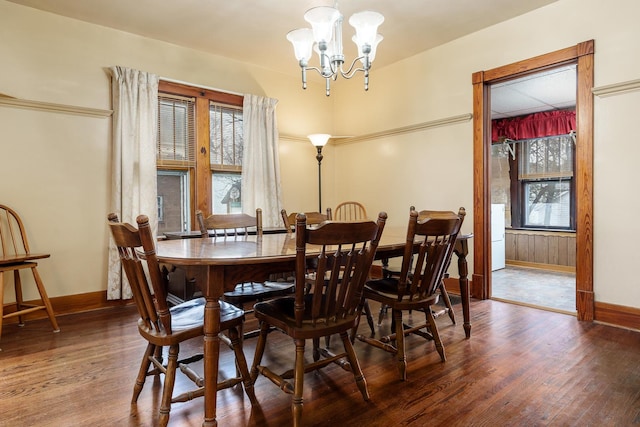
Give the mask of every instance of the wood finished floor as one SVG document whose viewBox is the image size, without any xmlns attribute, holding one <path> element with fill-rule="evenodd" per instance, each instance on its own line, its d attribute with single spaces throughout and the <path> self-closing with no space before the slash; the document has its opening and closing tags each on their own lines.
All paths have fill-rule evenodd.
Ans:
<svg viewBox="0 0 640 427">
<path fill-rule="evenodd" d="M 448 361 L 441 363 L 432 343 L 416 337 L 409 338 L 408 382 L 399 381 L 395 364 L 390 354 L 357 341 L 356 347 L 372 399 L 364 403 L 350 373 L 331 365 L 318 374 L 312 373 L 305 377 L 304 424 L 310 426 L 625 426 L 640 424 L 640 333 L 603 325 L 579 322 L 573 316 L 488 300 L 472 302 L 472 336 L 470 340 L 464 338 L 460 305 L 455 306 L 459 323 L 454 327 L 446 317 L 437 318 Z M 23 329 L 14 324 L 5 325 L 0 343 L 0 426 L 151 426 L 155 424 L 160 392 L 159 383 L 149 378 L 136 407 L 129 404 L 134 379 L 145 344 L 136 332 L 134 307 L 126 307 L 59 317 L 61 332 L 53 335 L 46 320 L 31 321 Z M 218 393 L 218 421 L 220 426 L 291 426 L 290 397 L 261 376 L 255 386 L 260 406 L 252 407 L 239 387 Z M 170 426 L 200 426 L 202 422 L 202 403 L 200 399 L 172 406 Z M 273 332 L 263 361 L 285 366 L 293 353 L 293 343 L 282 334 Z M 225 348 L 220 358 L 224 373 L 233 373 L 232 353 Z M 252 358 L 256 339 L 246 341 L 245 353 Z M 183 347 L 183 353 L 199 348 L 201 340 Z M 182 389 L 189 383 L 180 379 L 175 389 Z M 360 331 L 365 333 L 368 329 L 364 321 Z M 381 328 L 389 328 L 386 320 Z"/>
</svg>

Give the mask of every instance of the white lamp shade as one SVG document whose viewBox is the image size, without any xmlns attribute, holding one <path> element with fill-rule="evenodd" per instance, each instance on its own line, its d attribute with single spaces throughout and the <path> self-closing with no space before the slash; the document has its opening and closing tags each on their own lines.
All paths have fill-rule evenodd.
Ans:
<svg viewBox="0 0 640 427">
<path fill-rule="evenodd" d="M 286 37 L 293 45 L 296 58 L 299 61 L 303 60 L 308 63 L 312 53 L 313 39 L 313 33 L 311 29 L 307 28 L 301 28 L 289 32 Z"/>
<path fill-rule="evenodd" d="M 330 134 L 310 134 L 312 135 L 308 135 L 308 137 L 313 145 L 317 147 L 318 146 L 325 146 L 331 136 Z"/>
<path fill-rule="evenodd" d="M 383 40 L 383 36 L 379 34 L 377 34 L 375 42 L 370 47 L 371 49 L 369 55 L 369 60 L 371 64 L 374 61 L 377 49 L 377 45 Z M 358 49 L 358 56 L 363 58 L 362 44 L 359 43 L 356 35 L 355 34 L 352 38 L 353 42 L 357 45 Z M 364 63 L 364 58 L 360 61 Z"/>
<path fill-rule="evenodd" d="M 340 12 L 334 8 L 326 6 L 320 6 L 308 10 L 304 15 L 304 19 L 312 25 L 314 40 L 318 43 L 323 41 L 327 43 L 331 41 L 333 33 L 334 24 L 341 16 Z"/>
<path fill-rule="evenodd" d="M 375 42 L 377 33 L 378 26 L 384 22 L 384 16 L 379 13 L 371 11 L 364 11 L 353 14 L 348 21 L 355 28 L 357 39 L 363 44 L 368 44 L 372 46 Z"/>
</svg>

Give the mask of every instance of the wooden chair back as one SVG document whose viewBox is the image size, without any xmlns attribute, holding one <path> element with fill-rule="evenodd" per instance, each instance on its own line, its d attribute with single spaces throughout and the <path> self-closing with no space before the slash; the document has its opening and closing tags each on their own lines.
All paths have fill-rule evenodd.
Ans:
<svg viewBox="0 0 640 427">
<path fill-rule="evenodd" d="M 338 221 L 355 221 L 360 220 L 367 219 L 367 213 L 365 207 L 361 203 L 353 201 L 349 201 L 338 204 L 337 207 L 332 212 L 332 219 Z"/>
<path fill-rule="evenodd" d="M 304 286 L 296 286 L 294 311 L 297 327 L 301 327 L 304 317 L 314 325 L 323 325 L 325 329 L 330 328 L 332 323 L 340 323 L 354 319 L 358 314 L 358 309 L 361 302 L 363 288 L 368 276 L 387 217 L 386 213 L 381 212 L 376 222 L 370 221 L 352 222 L 348 223 L 328 221 L 321 224 L 317 227 L 307 228 L 306 218 L 304 214 L 298 214 L 296 218 L 296 284 L 311 284 L 310 291 Z M 314 259 L 316 277 L 312 279 L 307 278 L 307 253 L 308 245 L 318 245 L 321 253 Z"/>
<path fill-rule="evenodd" d="M 331 219 L 330 208 L 327 208 L 327 214 L 323 214 L 318 212 L 303 212 L 307 220 L 307 225 L 315 225 Z M 292 233 L 295 229 L 296 220 L 297 212 L 295 212 L 288 214 L 286 210 L 282 208 L 281 214 L 283 221 L 284 226 L 288 233 Z"/>
<path fill-rule="evenodd" d="M 196 217 L 202 237 L 209 237 L 208 231 L 213 229 L 215 238 L 221 233 L 224 237 L 232 236 L 246 235 L 254 229 L 258 236 L 262 236 L 263 232 L 262 219 L 262 210 L 258 207 L 255 217 L 244 213 L 234 214 L 214 214 L 210 215 L 205 218 L 201 210 L 196 211 Z"/>
<path fill-rule="evenodd" d="M 26 231 L 23 223 L 16 211 L 4 205 L 0 205 L 0 256 L 6 257 L 19 254 L 29 254 L 30 252 Z"/>
<path fill-rule="evenodd" d="M 0 266 L 0 337 L 4 319 L 13 317 L 17 317 L 19 325 L 24 325 L 26 315 L 40 310 L 45 310 L 55 333 L 60 330 L 56 320 L 52 305 L 49 299 L 43 282 L 37 270 L 37 260 L 50 257 L 49 253 L 31 253 L 29 246 L 25 226 L 16 211 L 4 205 L 0 205 L 0 257 L 1 261 Z M 23 300 L 23 288 L 20 276 L 20 270 L 30 269 L 42 303 L 35 304 Z M 6 305 L 16 307 L 13 311 L 5 310 L 4 296 L 5 274 L 8 274 L 13 271 L 15 296 L 15 302 Z"/>
<path fill-rule="evenodd" d="M 172 334 L 171 316 L 167 302 L 167 286 L 166 279 L 163 275 L 156 254 L 155 245 L 148 217 L 144 215 L 137 216 L 138 229 L 127 223 L 121 223 L 115 213 L 110 213 L 108 217 L 110 230 L 119 253 L 120 259 L 131 288 L 135 303 L 141 319 L 149 330 L 163 331 L 167 334 Z M 149 285 L 141 257 L 142 252 L 144 255 L 151 284 Z"/>
<path fill-rule="evenodd" d="M 457 213 L 446 211 L 424 211 L 422 216 L 416 210 L 411 211 L 407 232 L 407 236 L 398 286 L 398 301 L 408 297 L 412 299 L 424 299 L 434 294 L 438 290 L 452 256 L 456 240 L 462 225 L 466 213 L 463 207 Z"/>
</svg>

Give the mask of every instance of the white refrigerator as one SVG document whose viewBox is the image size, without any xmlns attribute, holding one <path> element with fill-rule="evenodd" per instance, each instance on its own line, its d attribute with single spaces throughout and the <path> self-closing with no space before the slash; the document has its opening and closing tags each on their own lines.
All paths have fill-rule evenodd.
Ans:
<svg viewBox="0 0 640 427">
<path fill-rule="evenodd" d="M 492 244 L 491 249 L 492 271 L 493 271 L 505 268 L 505 204 L 491 204 L 491 238 Z"/>
</svg>

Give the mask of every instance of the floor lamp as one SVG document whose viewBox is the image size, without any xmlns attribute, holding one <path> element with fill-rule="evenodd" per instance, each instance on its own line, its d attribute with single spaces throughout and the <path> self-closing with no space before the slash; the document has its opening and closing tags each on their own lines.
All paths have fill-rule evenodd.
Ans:
<svg viewBox="0 0 640 427">
<path fill-rule="evenodd" d="M 317 150 L 316 158 L 318 162 L 318 212 L 322 213 L 321 190 L 321 162 L 323 158 L 322 151 L 323 146 L 325 146 L 331 136 L 328 134 L 312 134 L 307 136 L 308 137 Z"/>
</svg>

